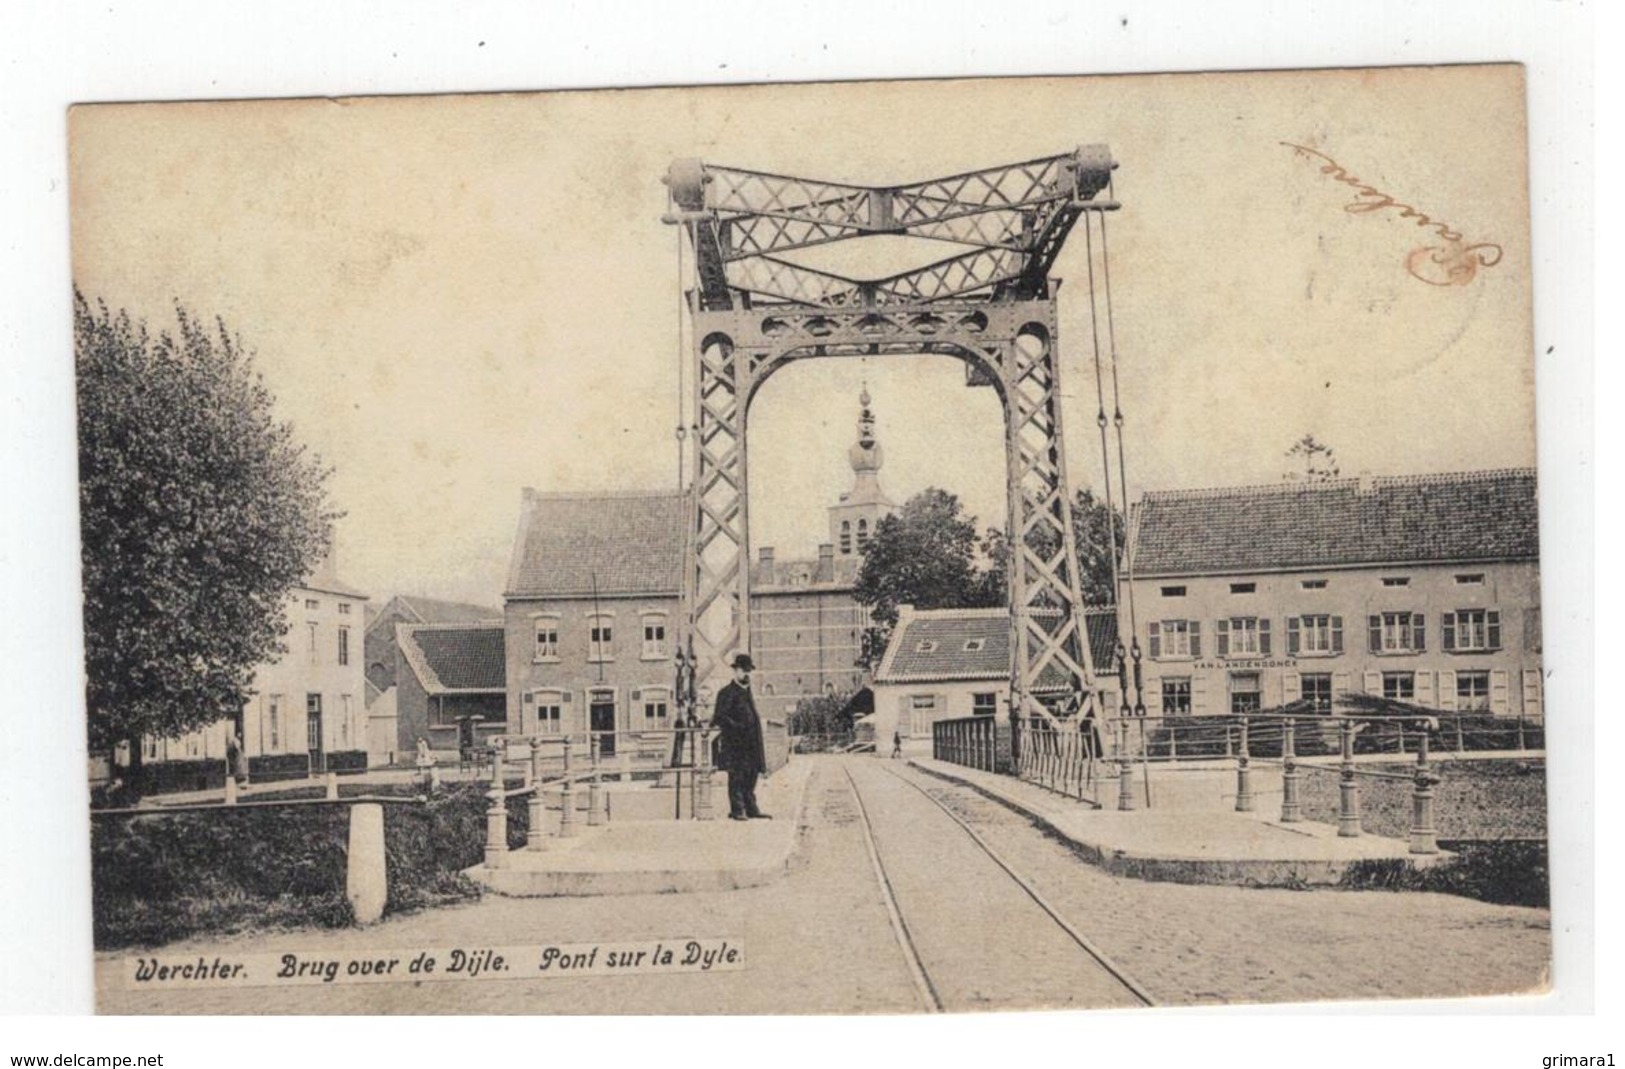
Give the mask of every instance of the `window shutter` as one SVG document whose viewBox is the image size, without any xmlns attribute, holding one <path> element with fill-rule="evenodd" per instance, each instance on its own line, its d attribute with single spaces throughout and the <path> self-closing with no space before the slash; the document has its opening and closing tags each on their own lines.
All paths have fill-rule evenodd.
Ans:
<svg viewBox="0 0 1625 1069">
<path fill-rule="evenodd" d="M 1331 626 L 1331 651 L 1335 654 L 1342 654 L 1343 647 L 1342 616 L 1332 616 L 1330 620 Z"/>
<path fill-rule="evenodd" d="M 1439 709 L 1446 711 L 1457 711 L 1457 693 L 1456 672 L 1452 670 L 1440 670 L 1439 675 Z"/>
<path fill-rule="evenodd" d="M 1541 690 L 1541 671 L 1537 668 L 1525 668 L 1522 673 L 1523 693 L 1522 698 L 1522 714 L 1527 717 L 1540 717 L 1542 713 Z"/>
<path fill-rule="evenodd" d="M 1301 700 L 1302 692 L 1301 677 L 1298 672 L 1283 672 L 1283 704 L 1288 704 Z"/>
<path fill-rule="evenodd" d="M 1369 695 L 1382 696 L 1382 677 L 1380 672 L 1372 671 L 1366 671 L 1363 677 L 1363 689 Z"/>
<path fill-rule="evenodd" d="M 1382 641 L 1382 623 L 1380 615 L 1371 615 L 1368 617 L 1369 647 L 1370 653 L 1377 653 L 1381 651 Z"/>
<path fill-rule="evenodd" d="M 1425 628 L 1425 622 L 1423 614 L 1412 614 L 1411 618 L 1412 626 L 1412 649 L 1417 652 L 1425 651 L 1426 647 Z"/>
<path fill-rule="evenodd" d="M 1217 654 L 1220 658 L 1229 656 L 1229 620 L 1221 619 L 1216 623 L 1217 635 Z"/>
<path fill-rule="evenodd" d="M 1271 652 L 1271 618 L 1263 617 L 1258 620 L 1259 636 L 1259 648 L 1261 656 L 1269 656 Z"/>
<path fill-rule="evenodd" d="M 1300 622 L 1299 617 L 1287 617 L 1287 654 L 1296 656 L 1300 651 Z"/>
<path fill-rule="evenodd" d="M 1445 613 L 1442 617 L 1442 650 L 1447 651 L 1452 651 L 1456 649 L 1455 632 L 1455 613 Z"/>
<path fill-rule="evenodd" d="M 1162 698 L 1159 677 L 1144 677 L 1141 693 L 1141 700 L 1146 704 L 1148 711 L 1153 715 L 1164 711 L 1162 705 Z M 1108 710 L 1114 707 L 1114 702 L 1108 701 L 1103 704 Z"/>
<path fill-rule="evenodd" d="M 1194 716 L 1208 713 L 1207 696 L 1207 679 L 1205 675 L 1197 674 L 1191 679 L 1191 711 Z"/>
<path fill-rule="evenodd" d="M 1486 613 L 1488 643 L 1489 649 L 1501 649 L 1501 638 L 1500 618 L 1498 610 L 1491 610 Z"/>
<path fill-rule="evenodd" d="M 1198 658 L 1202 657 L 1201 644 L 1200 622 L 1195 620 L 1188 621 L 1191 657 Z"/>
<path fill-rule="evenodd" d="M 1490 709 L 1493 714 L 1506 714 L 1509 710 L 1509 683 L 1508 672 L 1503 669 L 1495 669 L 1490 672 Z"/>
<path fill-rule="evenodd" d="M 1334 700 L 1348 692 L 1350 688 L 1350 673 L 1346 672 L 1337 672 L 1333 674 L 1333 696 Z"/>
<path fill-rule="evenodd" d="M 1435 673 L 1430 670 L 1419 670 L 1414 675 L 1416 703 L 1426 707 L 1436 708 L 1435 679 Z"/>
<path fill-rule="evenodd" d="M 1153 660 L 1161 658 L 1160 622 L 1150 622 L 1148 626 L 1149 644 L 1149 655 Z"/>
</svg>

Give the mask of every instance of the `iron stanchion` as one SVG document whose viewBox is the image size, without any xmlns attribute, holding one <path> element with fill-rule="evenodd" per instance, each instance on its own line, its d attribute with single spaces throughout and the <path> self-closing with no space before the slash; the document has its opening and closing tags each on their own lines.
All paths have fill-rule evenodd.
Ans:
<svg viewBox="0 0 1625 1069">
<path fill-rule="evenodd" d="M 1409 853 L 1425 855 L 1437 854 L 1439 850 L 1434 821 L 1434 787 L 1439 781 L 1439 777 L 1428 765 L 1428 734 L 1425 725 L 1420 735 L 1417 767 L 1415 773 L 1413 796 L 1413 819 L 1410 834 Z"/>
<path fill-rule="evenodd" d="M 1119 777 L 1118 810 L 1130 812 L 1134 807 L 1132 773 L 1133 765 L 1127 751 L 1127 722 L 1120 720 L 1118 725 L 1119 759 Z"/>
<path fill-rule="evenodd" d="M 1253 796 L 1250 781 L 1249 756 L 1249 721 L 1244 715 L 1239 722 L 1239 751 L 1237 757 L 1237 790 L 1235 808 L 1236 812 L 1251 812 L 1253 808 Z"/>
<path fill-rule="evenodd" d="M 600 826 L 603 822 L 603 794 L 601 782 L 600 757 L 601 741 L 597 733 L 590 733 L 589 738 L 589 763 L 590 778 L 588 786 L 588 809 L 586 823 L 589 827 Z"/>
<path fill-rule="evenodd" d="M 705 727 L 698 729 L 697 746 L 696 798 L 693 806 L 695 819 L 700 820 L 710 820 L 714 818 L 712 795 L 712 780 L 711 751 L 709 733 Z"/>
<path fill-rule="evenodd" d="M 1297 767 L 1295 751 L 1295 721 L 1291 718 L 1284 720 L 1282 744 L 1283 768 L 1283 796 L 1280 820 L 1283 823 L 1301 822 L 1302 818 L 1299 797 L 1299 772 Z"/>
<path fill-rule="evenodd" d="M 530 748 L 530 759 L 528 767 L 527 784 L 532 790 L 527 802 L 528 826 L 526 840 L 527 849 L 540 851 L 545 845 L 544 825 L 545 811 L 540 763 L 541 743 L 539 738 L 534 736 L 529 740 Z"/>
<path fill-rule="evenodd" d="M 505 791 L 499 783 L 493 783 L 486 795 L 490 803 L 487 813 L 487 836 L 485 850 L 485 866 L 492 869 L 507 867 L 507 815 Z"/>
<path fill-rule="evenodd" d="M 1340 802 L 1337 834 L 1341 837 L 1358 837 L 1361 833 L 1359 810 L 1359 786 L 1356 778 L 1354 760 L 1354 742 L 1355 726 L 1352 720 L 1346 719 L 1340 724 L 1342 755 L 1342 763 L 1340 771 Z"/>
<path fill-rule="evenodd" d="M 563 773 L 561 792 L 561 818 L 559 834 L 561 838 L 572 838 L 577 834 L 574 792 L 572 745 L 571 739 L 567 735 L 564 740 L 562 757 Z"/>
</svg>

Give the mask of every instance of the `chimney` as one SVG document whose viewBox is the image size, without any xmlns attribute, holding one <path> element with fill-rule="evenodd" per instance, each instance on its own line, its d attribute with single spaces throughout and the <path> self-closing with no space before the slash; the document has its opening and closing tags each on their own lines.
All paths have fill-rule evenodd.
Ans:
<svg viewBox="0 0 1625 1069">
<path fill-rule="evenodd" d="M 815 577 L 815 582 L 833 582 L 835 577 L 834 572 L 834 545 L 830 543 L 821 543 L 818 549 L 818 562 Z"/>
<path fill-rule="evenodd" d="M 774 546 L 761 546 L 759 552 L 759 558 L 761 563 L 766 564 L 771 564 L 775 558 Z"/>
</svg>

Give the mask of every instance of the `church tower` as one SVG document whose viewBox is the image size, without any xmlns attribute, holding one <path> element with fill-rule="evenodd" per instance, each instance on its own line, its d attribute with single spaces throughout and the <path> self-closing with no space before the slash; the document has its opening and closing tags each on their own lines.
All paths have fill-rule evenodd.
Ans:
<svg viewBox="0 0 1625 1069">
<path fill-rule="evenodd" d="M 853 490 L 841 495 L 838 503 L 829 508 L 830 542 L 834 545 L 836 560 L 858 558 L 866 548 L 881 518 L 893 512 L 896 506 L 885 494 L 879 483 L 878 473 L 883 461 L 883 451 L 876 438 L 874 413 L 871 408 L 871 398 L 865 385 L 861 394 L 856 443 L 849 449 L 849 460 L 854 472 Z"/>
</svg>

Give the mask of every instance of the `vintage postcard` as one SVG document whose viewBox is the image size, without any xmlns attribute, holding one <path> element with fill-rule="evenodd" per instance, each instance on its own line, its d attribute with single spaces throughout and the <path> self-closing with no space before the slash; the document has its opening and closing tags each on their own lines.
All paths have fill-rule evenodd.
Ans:
<svg viewBox="0 0 1625 1069">
<path fill-rule="evenodd" d="M 882 1013 L 1427 998 L 1538 993 L 1550 986 L 1551 934 L 1524 70 L 1481 66 L 78 106 L 69 118 L 97 1008 L 104 1013 Z"/>
</svg>

